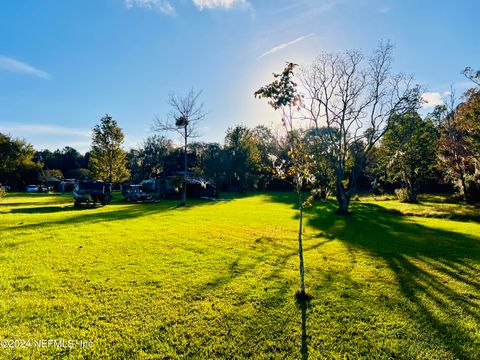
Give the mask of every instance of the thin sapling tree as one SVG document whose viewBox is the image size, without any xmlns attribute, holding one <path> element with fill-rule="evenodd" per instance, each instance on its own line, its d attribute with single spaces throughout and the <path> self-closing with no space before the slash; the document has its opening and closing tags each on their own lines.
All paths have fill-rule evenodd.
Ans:
<svg viewBox="0 0 480 360">
<path fill-rule="evenodd" d="M 274 81 L 256 91 L 254 95 L 259 98 L 267 98 L 270 106 L 276 111 L 280 111 L 281 114 L 282 126 L 285 131 L 285 135 L 289 150 L 287 159 L 280 160 L 275 156 L 272 155 L 273 167 L 275 174 L 280 178 L 290 183 L 293 187 L 297 195 L 299 210 L 298 239 L 300 280 L 300 291 L 296 293 L 298 299 L 306 300 L 310 299 L 305 290 L 305 271 L 303 249 L 303 216 L 304 208 L 308 201 L 305 201 L 303 194 L 306 185 L 315 183 L 314 168 L 314 157 L 307 151 L 307 147 L 302 142 L 302 138 L 294 125 L 295 115 L 301 109 L 301 98 L 296 89 L 297 84 L 292 79 L 294 75 L 294 70 L 297 65 L 293 63 L 288 63 L 281 74 L 274 74 Z"/>
</svg>

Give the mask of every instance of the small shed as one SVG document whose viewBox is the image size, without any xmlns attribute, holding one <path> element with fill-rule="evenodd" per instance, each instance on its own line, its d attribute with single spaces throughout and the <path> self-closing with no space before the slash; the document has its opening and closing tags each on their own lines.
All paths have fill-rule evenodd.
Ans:
<svg viewBox="0 0 480 360">
<path fill-rule="evenodd" d="M 72 192 L 74 189 L 76 181 L 76 179 L 64 179 L 60 182 L 59 187 L 59 192 Z"/>
</svg>

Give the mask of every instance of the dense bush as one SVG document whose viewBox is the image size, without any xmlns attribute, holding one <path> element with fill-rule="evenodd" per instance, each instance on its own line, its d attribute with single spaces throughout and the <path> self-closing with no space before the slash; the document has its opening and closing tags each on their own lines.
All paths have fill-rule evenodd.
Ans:
<svg viewBox="0 0 480 360">
<path fill-rule="evenodd" d="M 406 202 L 408 198 L 408 194 L 407 189 L 403 188 L 398 188 L 397 190 L 396 188 L 394 192 L 397 199 L 402 202 Z"/>
<path fill-rule="evenodd" d="M 0 187 L 0 199 L 4 198 L 6 195 L 6 191 L 5 187 L 1 186 Z"/>
</svg>

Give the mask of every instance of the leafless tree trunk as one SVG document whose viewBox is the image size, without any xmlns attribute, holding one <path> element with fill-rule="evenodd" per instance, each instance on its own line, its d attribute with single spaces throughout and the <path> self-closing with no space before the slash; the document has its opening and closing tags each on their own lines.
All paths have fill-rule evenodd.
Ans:
<svg viewBox="0 0 480 360">
<path fill-rule="evenodd" d="M 182 206 L 187 204 L 187 181 L 188 161 L 188 132 L 187 125 L 185 125 L 184 128 L 184 165 L 183 184 L 181 202 Z"/>
<path fill-rule="evenodd" d="M 155 118 L 153 126 L 153 130 L 158 132 L 173 131 L 178 133 L 183 139 L 184 160 L 183 183 L 180 205 L 187 205 L 187 184 L 188 162 L 188 139 L 198 137 L 197 130 L 197 123 L 205 118 L 205 113 L 203 109 L 203 104 L 199 102 L 199 98 L 202 92 L 191 89 L 187 94 L 178 96 L 172 93 L 169 98 L 168 103 L 172 109 L 168 115 L 166 120 Z"/>
<path fill-rule="evenodd" d="M 304 116 L 313 128 L 327 127 L 330 140 L 330 160 L 334 169 L 336 180 L 336 195 L 339 207 L 338 211 L 344 214 L 348 212 L 351 197 L 356 191 L 358 177 L 366 164 L 368 154 L 385 132 L 391 115 L 404 113 L 419 106 L 420 88 L 411 85 L 412 78 L 402 75 L 391 75 L 392 45 L 388 43 L 381 43 L 370 59 L 366 60 L 359 51 L 349 51 L 339 54 L 321 54 L 311 66 L 303 69 L 301 81 L 306 93 L 303 104 Z"/>
</svg>

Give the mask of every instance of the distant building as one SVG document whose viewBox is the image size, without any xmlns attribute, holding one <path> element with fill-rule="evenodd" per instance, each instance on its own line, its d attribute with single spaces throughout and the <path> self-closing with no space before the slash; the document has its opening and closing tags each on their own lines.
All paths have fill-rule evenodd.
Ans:
<svg viewBox="0 0 480 360">
<path fill-rule="evenodd" d="M 73 192 L 76 180 L 77 179 L 63 179 L 60 183 L 58 189 L 59 192 Z"/>
</svg>

